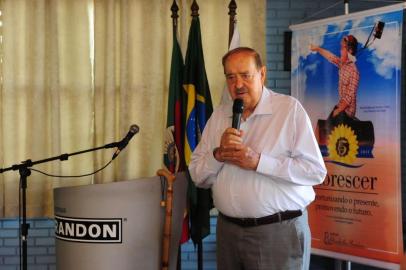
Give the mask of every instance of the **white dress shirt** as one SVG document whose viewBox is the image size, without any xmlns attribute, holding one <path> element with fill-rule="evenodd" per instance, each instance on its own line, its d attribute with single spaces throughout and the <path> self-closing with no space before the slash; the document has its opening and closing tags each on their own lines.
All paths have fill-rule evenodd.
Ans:
<svg viewBox="0 0 406 270">
<path fill-rule="evenodd" d="M 308 116 L 301 104 L 293 97 L 276 93 L 264 87 L 258 104 L 254 111 L 246 120 L 241 123 L 240 129 L 244 131 L 243 143 L 261 155 L 256 171 L 244 169 L 226 162 L 218 162 L 213 155 L 213 150 L 220 145 L 221 137 L 226 128 L 230 127 L 232 122 L 232 103 L 224 104 L 216 108 L 206 125 L 200 142 L 193 153 L 189 167 L 190 175 L 197 186 L 205 188 L 212 188 L 214 204 L 219 211 L 228 216 L 246 218 L 253 217 L 257 218 L 273 214 L 281 211 L 303 209 L 314 200 L 315 194 L 312 186 L 319 184 L 323 181 L 326 174 L 326 168 Z"/>
</svg>

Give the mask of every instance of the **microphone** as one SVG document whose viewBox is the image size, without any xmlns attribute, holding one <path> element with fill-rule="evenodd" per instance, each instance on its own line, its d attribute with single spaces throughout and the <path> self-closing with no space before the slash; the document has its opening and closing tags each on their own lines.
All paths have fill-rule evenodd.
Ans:
<svg viewBox="0 0 406 270">
<path fill-rule="evenodd" d="M 134 135 L 139 132 L 139 128 L 137 125 L 133 124 L 132 126 L 131 124 L 129 131 L 125 137 L 119 142 L 118 143 L 117 149 L 113 155 L 112 158 L 113 161 L 118 155 L 127 145 Z"/>
<path fill-rule="evenodd" d="M 385 24 L 385 22 L 379 21 L 375 24 L 374 31 L 373 29 L 374 33 L 374 37 L 378 39 L 382 39 L 381 38 Z"/>
<path fill-rule="evenodd" d="M 233 109 L 232 124 L 232 128 L 239 130 L 240 128 L 241 117 L 243 112 L 244 107 L 243 100 L 241 99 L 235 99 L 233 105 Z"/>
</svg>

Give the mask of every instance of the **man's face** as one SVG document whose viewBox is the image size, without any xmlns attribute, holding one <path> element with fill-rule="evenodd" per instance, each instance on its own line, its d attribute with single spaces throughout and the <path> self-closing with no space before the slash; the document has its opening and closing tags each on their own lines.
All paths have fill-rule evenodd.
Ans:
<svg viewBox="0 0 406 270">
<path fill-rule="evenodd" d="M 264 84 L 266 68 L 257 69 L 253 55 L 247 52 L 239 52 L 229 56 L 225 64 L 224 69 L 229 92 L 233 100 L 239 98 L 243 100 L 244 104 L 244 111 L 248 110 L 252 112 L 255 108 L 262 94 L 262 88 Z"/>
</svg>

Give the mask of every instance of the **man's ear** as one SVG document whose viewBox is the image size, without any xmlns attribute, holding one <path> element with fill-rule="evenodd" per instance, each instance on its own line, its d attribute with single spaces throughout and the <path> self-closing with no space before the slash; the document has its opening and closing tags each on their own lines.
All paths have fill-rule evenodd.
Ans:
<svg viewBox="0 0 406 270">
<path fill-rule="evenodd" d="M 266 75 L 266 66 L 262 66 L 260 70 L 261 78 L 262 85 L 265 85 Z"/>
</svg>

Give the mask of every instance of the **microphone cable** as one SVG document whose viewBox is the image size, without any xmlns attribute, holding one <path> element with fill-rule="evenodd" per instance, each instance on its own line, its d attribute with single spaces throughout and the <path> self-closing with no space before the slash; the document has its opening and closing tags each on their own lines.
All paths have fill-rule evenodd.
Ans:
<svg viewBox="0 0 406 270">
<path fill-rule="evenodd" d="M 104 169 L 108 166 L 110 165 L 113 160 L 110 160 L 109 162 L 102 167 L 91 173 L 84 174 L 80 175 L 70 175 L 72 176 L 64 175 L 56 175 L 44 172 L 40 170 L 32 168 L 28 168 L 28 169 L 39 173 L 44 175 L 52 177 L 65 178 L 78 178 L 92 175 L 97 173 Z"/>
</svg>

